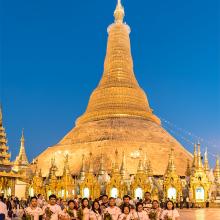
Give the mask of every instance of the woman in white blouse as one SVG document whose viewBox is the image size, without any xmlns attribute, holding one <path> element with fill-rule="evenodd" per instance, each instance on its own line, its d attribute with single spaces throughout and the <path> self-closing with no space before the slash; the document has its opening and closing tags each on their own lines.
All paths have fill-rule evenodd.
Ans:
<svg viewBox="0 0 220 220">
<path fill-rule="evenodd" d="M 77 208 L 76 204 L 74 200 L 69 200 L 68 203 L 68 207 L 63 210 L 62 219 L 63 220 L 76 220 L 77 218 Z"/>
<path fill-rule="evenodd" d="M 130 213 L 130 207 L 126 205 L 122 207 L 122 214 L 119 216 L 118 220 L 134 220 L 134 216 Z"/>
<path fill-rule="evenodd" d="M 180 220 L 180 216 L 178 211 L 179 210 L 175 209 L 174 204 L 172 201 L 168 201 L 166 204 L 166 209 L 162 212 L 161 219 L 164 220 Z"/>
<path fill-rule="evenodd" d="M 92 205 L 92 208 L 90 212 L 90 220 L 103 220 L 103 216 L 102 215 L 100 206 L 99 202 L 95 200 Z"/>
<path fill-rule="evenodd" d="M 81 202 L 81 209 L 80 207 L 82 214 L 82 216 L 78 216 L 78 218 L 82 217 L 83 220 L 89 220 L 90 214 L 89 200 L 87 198 L 83 198 Z"/>
<path fill-rule="evenodd" d="M 149 220 L 149 218 L 147 212 L 143 210 L 143 204 L 140 202 L 139 201 L 136 205 L 136 212 L 134 214 L 134 218 L 138 220 Z"/>
</svg>

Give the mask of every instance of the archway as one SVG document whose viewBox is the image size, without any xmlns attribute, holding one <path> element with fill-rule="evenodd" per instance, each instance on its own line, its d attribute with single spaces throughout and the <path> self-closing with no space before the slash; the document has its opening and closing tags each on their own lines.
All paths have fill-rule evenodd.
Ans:
<svg viewBox="0 0 220 220">
<path fill-rule="evenodd" d="M 34 191 L 33 187 L 30 187 L 29 190 L 29 196 L 32 197 L 34 196 Z"/>
<path fill-rule="evenodd" d="M 11 196 L 11 189 L 12 188 L 8 187 L 7 192 L 7 196 Z"/>
<path fill-rule="evenodd" d="M 89 187 L 88 189 L 87 187 L 83 189 L 83 197 L 85 198 L 89 198 L 90 196 L 90 192 Z"/>
<path fill-rule="evenodd" d="M 205 199 L 205 192 L 203 187 L 201 186 L 199 187 L 197 187 L 196 190 L 195 195 L 196 193 L 196 201 L 200 200 L 198 201 L 204 201 Z"/>
<path fill-rule="evenodd" d="M 112 188 L 110 193 L 111 197 L 117 198 L 118 196 L 118 189 L 114 187 Z"/>
<path fill-rule="evenodd" d="M 142 199 L 143 197 L 143 192 L 142 188 L 139 187 L 135 189 L 135 198 L 137 198 Z"/>
<path fill-rule="evenodd" d="M 167 197 L 172 200 L 176 200 L 177 196 L 177 192 L 175 188 L 174 187 L 170 187 L 167 192 Z"/>
</svg>

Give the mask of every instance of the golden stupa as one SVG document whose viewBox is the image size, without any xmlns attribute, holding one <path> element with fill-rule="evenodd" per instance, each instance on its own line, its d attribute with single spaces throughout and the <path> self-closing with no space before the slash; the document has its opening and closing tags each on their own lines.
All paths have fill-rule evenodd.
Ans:
<svg viewBox="0 0 220 220">
<path fill-rule="evenodd" d="M 110 172 L 114 158 L 114 152 L 116 148 L 119 152 L 119 156 L 125 153 L 126 157 L 126 168 L 129 174 L 135 174 L 140 156 L 140 147 L 147 154 L 152 166 L 154 175 L 163 175 L 165 172 L 169 155 L 170 149 L 173 148 L 175 152 L 175 162 L 178 174 L 184 176 L 187 165 L 187 160 L 192 161 L 192 155 L 173 137 L 162 127 L 160 120 L 153 112 L 149 105 L 147 97 L 145 93 L 140 87 L 134 75 L 129 36 L 130 32 L 130 27 L 123 22 L 124 16 L 124 9 L 120 0 L 118 0 L 116 8 L 114 12 L 115 22 L 108 27 L 108 37 L 107 50 L 104 65 L 104 70 L 102 78 L 97 87 L 92 93 L 85 113 L 77 119 L 75 127 L 57 144 L 48 148 L 37 157 L 39 166 L 42 170 L 42 176 L 48 175 L 51 158 L 55 156 L 56 164 L 59 169 L 56 175 L 62 175 L 63 163 L 67 152 L 69 156 L 70 168 L 72 174 L 77 175 L 80 171 L 82 155 L 89 156 L 90 151 L 93 153 L 94 169 L 96 172 L 99 168 L 100 157 L 103 153 L 105 164 L 105 169 Z"/>
</svg>

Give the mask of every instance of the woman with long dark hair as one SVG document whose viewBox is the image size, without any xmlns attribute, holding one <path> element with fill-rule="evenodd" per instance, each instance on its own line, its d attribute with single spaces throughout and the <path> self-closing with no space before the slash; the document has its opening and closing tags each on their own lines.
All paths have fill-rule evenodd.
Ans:
<svg viewBox="0 0 220 220">
<path fill-rule="evenodd" d="M 81 206 L 78 211 L 77 214 L 79 220 L 89 220 L 90 214 L 89 200 L 87 198 L 83 198 L 81 202 Z"/>
<path fill-rule="evenodd" d="M 90 212 L 90 219 L 93 220 L 102 220 L 103 218 L 99 202 L 96 200 L 95 200 L 92 205 L 92 208 Z"/>
<path fill-rule="evenodd" d="M 161 219 L 164 220 L 180 220 L 180 216 L 178 211 L 179 210 L 175 209 L 174 204 L 173 202 L 169 200 L 169 202 L 168 200 L 165 207 L 167 208 L 162 212 Z"/>
<path fill-rule="evenodd" d="M 161 219 L 162 210 L 159 205 L 159 202 L 157 200 L 153 200 L 152 204 L 152 208 L 150 209 L 149 214 L 148 213 L 150 219 L 154 219 L 159 220 Z"/>
<path fill-rule="evenodd" d="M 130 220 L 134 219 L 130 212 L 131 210 L 130 211 L 130 206 L 126 205 L 125 204 L 122 208 L 122 213 L 119 217 L 118 220 Z"/>
<path fill-rule="evenodd" d="M 137 202 L 136 207 L 136 212 L 134 214 L 134 218 L 138 220 L 149 220 L 148 216 L 146 212 L 146 211 L 143 210 L 143 203 L 139 202 Z"/>
<path fill-rule="evenodd" d="M 63 211 L 64 214 L 62 219 L 69 220 L 76 220 L 77 218 L 77 206 L 74 200 L 69 200 L 67 204 L 68 204 L 67 209 L 66 207 Z"/>
</svg>

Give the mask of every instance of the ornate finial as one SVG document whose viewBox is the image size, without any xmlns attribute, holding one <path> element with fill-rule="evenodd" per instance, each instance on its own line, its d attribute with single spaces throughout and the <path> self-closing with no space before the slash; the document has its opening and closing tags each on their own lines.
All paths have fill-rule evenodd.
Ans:
<svg viewBox="0 0 220 220">
<path fill-rule="evenodd" d="M 143 172 L 144 170 L 143 158 L 142 147 L 139 148 L 140 154 L 140 159 L 139 160 L 137 172 Z"/>
<path fill-rule="evenodd" d="M 51 166 L 54 166 L 55 164 L 55 154 L 52 158 L 51 156 Z"/>
<path fill-rule="evenodd" d="M 103 153 L 101 153 L 100 166 L 99 170 L 98 175 L 104 175 L 105 174 L 104 163 L 104 157 Z"/>
<path fill-rule="evenodd" d="M 116 148 L 115 153 L 115 160 L 113 164 L 113 169 L 112 169 L 114 173 L 118 173 L 119 172 L 119 168 L 118 157 L 118 151 Z"/>
<path fill-rule="evenodd" d="M 189 177 L 191 175 L 190 162 L 188 158 L 187 160 L 187 166 L 186 170 L 185 175 Z"/>
<path fill-rule="evenodd" d="M 174 151 L 173 147 L 171 147 L 171 151 L 169 155 L 169 159 L 168 163 L 167 172 L 174 172 L 176 169 L 174 161 Z"/>
<path fill-rule="evenodd" d="M 21 142 L 24 142 L 25 141 L 24 136 L 24 127 L 22 130 Z"/>
<path fill-rule="evenodd" d="M 201 156 L 201 152 L 199 140 L 197 144 L 198 149 L 197 160 L 197 168 L 201 170 L 202 168 L 203 170 L 203 166 Z"/>
<path fill-rule="evenodd" d="M 197 154 L 197 146 L 198 145 L 194 144 L 194 155 Z"/>
<path fill-rule="evenodd" d="M 220 160 L 219 162 L 220 159 L 219 154 L 216 158 L 216 164 L 214 170 L 214 175 L 217 180 L 219 180 L 220 178 Z"/>
<path fill-rule="evenodd" d="M 118 0 L 117 5 L 115 11 L 114 10 L 115 23 L 123 23 L 123 19 L 125 14 L 124 9 L 121 3 L 121 0 Z"/>
<path fill-rule="evenodd" d="M 69 156 L 67 152 L 64 156 L 64 162 L 63 175 L 69 175 L 70 174 L 69 165 Z"/>
<path fill-rule="evenodd" d="M 125 153 L 123 150 L 122 157 L 122 161 L 120 171 L 120 173 L 124 178 L 126 174 L 126 164 Z"/>
<path fill-rule="evenodd" d="M 148 176 L 153 176 L 153 171 L 150 160 L 149 159 L 146 152 L 145 151 L 144 158 L 144 167 L 145 171 Z"/>
<path fill-rule="evenodd" d="M 209 165 L 208 158 L 208 154 L 207 147 L 204 154 L 204 171 L 208 172 L 209 170 Z"/>
<path fill-rule="evenodd" d="M 80 173 L 79 178 L 82 182 L 85 178 L 85 156 L 86 155 L 82 154 L 82 163 Z"/>
<path fill-rule="evenodd" d="M 68 162 L 69 158 L 69 154 L 67 152 L 65 155 L 65 162 Z"/>
<path fill-rule="evenodd" d="M 17 165 L 13 168 L 17 170 L 23 169 L 22 168 L 27 166 L 29 164 L 25 149 L 25 144 L 24 133 L 24 129 L 22 129 L 22 133 L 20 141 L 20 148 L 18 156 L 17 156 L 15 161 L 14 164 L 15 165 Z"/>
<path fill-rule="evenodd" d="M 85 172 L 85 156 L 86 155 L 82 154 L 82 161 L 81 172 Z"/>
<path fill-rule="evenodd" d="M 93 171 L 92 157 L 92 152 L 90 152 L 89 157 L 89 167 L 88 172 L 93 174 L 94 170 Z"/>
</svg>

